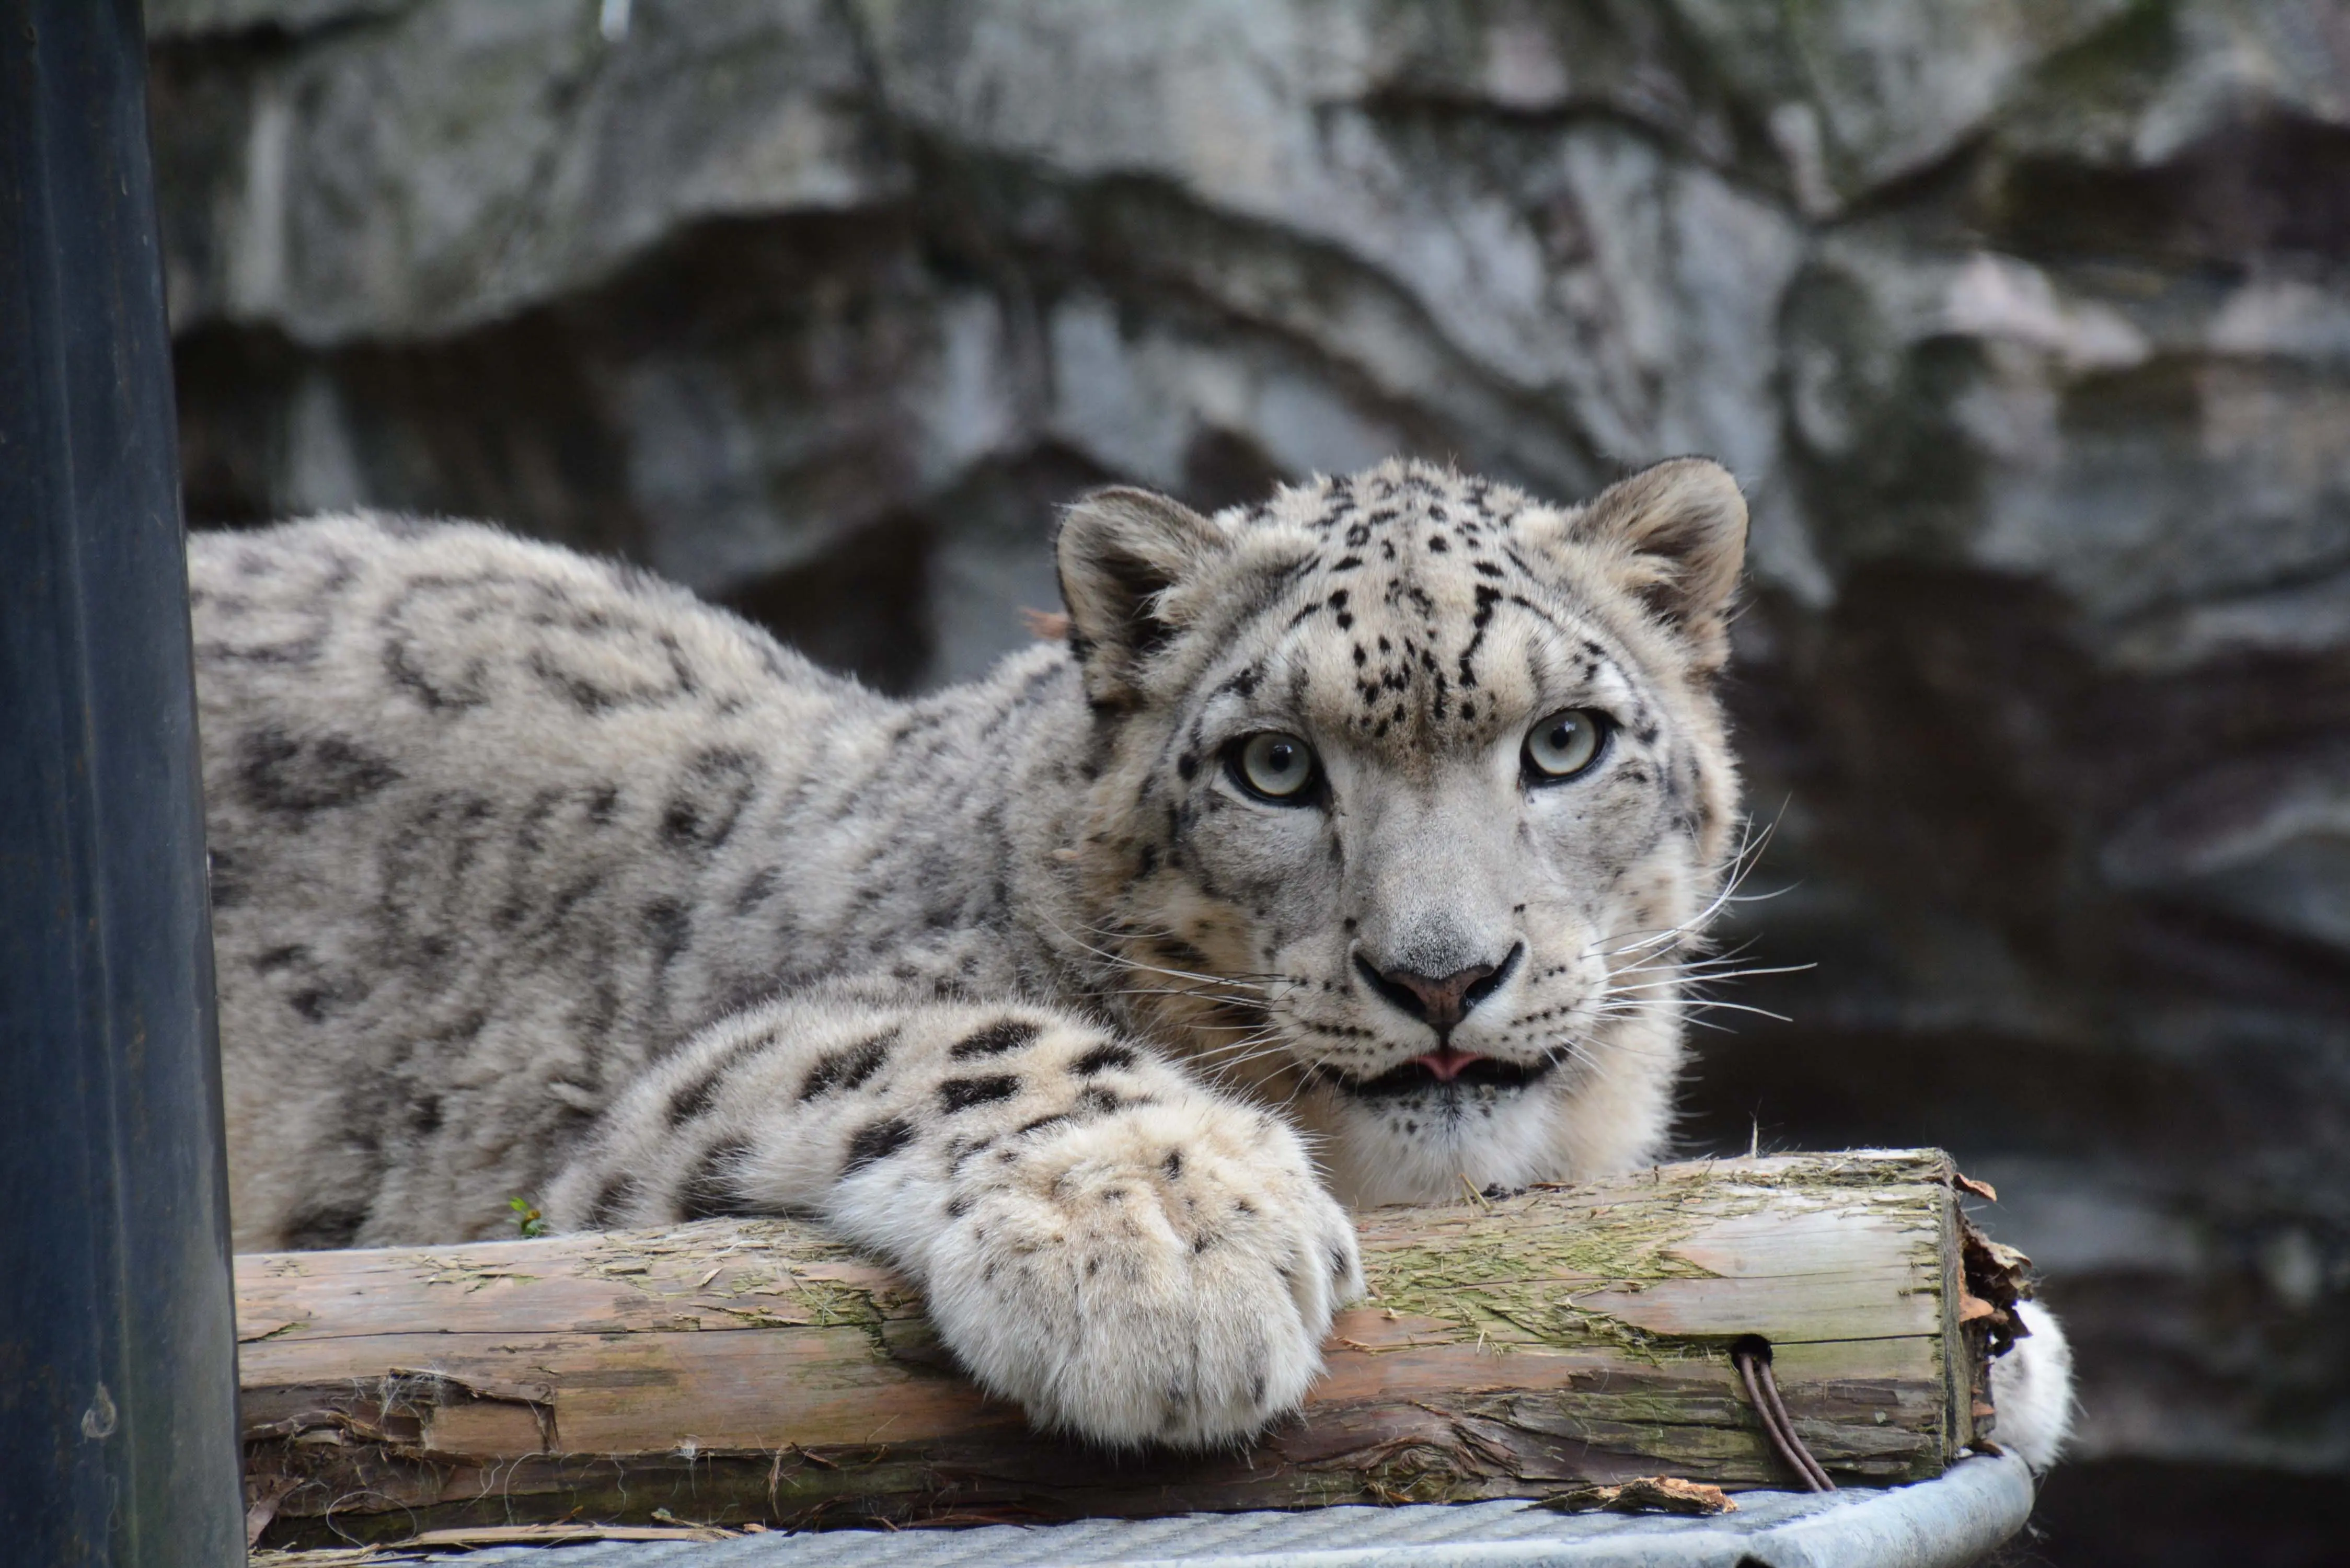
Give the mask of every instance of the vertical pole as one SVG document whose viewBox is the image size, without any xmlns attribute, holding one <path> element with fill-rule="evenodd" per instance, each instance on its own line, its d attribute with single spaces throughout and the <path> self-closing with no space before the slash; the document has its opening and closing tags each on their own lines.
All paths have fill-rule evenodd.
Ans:
<svg viewBox="0 0 2350 1568">
<path fill-rule="evenodd" d="M 222 1122 L 172 380 L 147 136 L 141 26 L 137 0 L 0 0 L 0 1560 L 9 1564 L 220 1568 L 244 1561 Z"/>
</svg>

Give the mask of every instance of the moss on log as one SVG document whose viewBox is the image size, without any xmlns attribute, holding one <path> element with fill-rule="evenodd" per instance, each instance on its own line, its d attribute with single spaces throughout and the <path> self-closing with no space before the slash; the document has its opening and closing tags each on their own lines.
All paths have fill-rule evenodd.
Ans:
<svg viewBox="0 0 2350 1568">
<path fill-rule="evenodd" d="M 985 1397 L 957 1375 L 902 1281 L 802 1226 L 782 1221 L 714 1220 L 674 1230 L 402 1250 L 246 1255 L 236 1262 L 248 1484 L 274 1543 L 401 1537 L 424 1528 L 563 1519 L 816 1524 L 994 1520 L 1538 1495 L 1661 1473 L 1737 1488 L 1791 1483 L 1741 1391 L 1728 1350 L 1748 1334 L 1771 1343 L 1781 1389 L 1806 1446 L 1839 1481 L 1889 1482 L 1937 1476 L 1974 1435 L 1987 1336 L 2006 1303 L 1969 1294 L 1949 1158 L 1928 1149 L 1673 1164 L 1615 1180 L 1451 1207 L 1378 1210 L 1360 1221 L 1372 1297 L 1340 1315 L 1307 1406 L 1242 1453 L 1114 1455 L 1029 1431 L 1016 1408 Z"/>
</svg>

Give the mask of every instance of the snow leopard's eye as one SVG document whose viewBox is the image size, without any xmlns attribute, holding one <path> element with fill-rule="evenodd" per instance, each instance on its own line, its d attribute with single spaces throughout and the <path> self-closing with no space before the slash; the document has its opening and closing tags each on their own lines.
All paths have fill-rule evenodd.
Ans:
<svg viewBox="0 0 2350 1568">
<path fill-rule="evenodd" d="M 1280 804 L 1297 804 L 1304 799 L 1315 774 L 1315 758 L 1311 747 L 1303 740 L 1286 732 L 1270 732 L 1250 736 L 1232 750 L 1230 767 L 1234 780 L 1257 797 Z"/>
<path fill-rule="evenodd" d="M 1569 778 L 1588 769 L 1600 754 L 1607 733 L 1607 722 L 1603 714 L 1586 710 L 1567 710 L 1547 716 L 1529 732 L 1523 746 L 1523 767 L 1529 779 L 1539 784 Z"/>
</svg>

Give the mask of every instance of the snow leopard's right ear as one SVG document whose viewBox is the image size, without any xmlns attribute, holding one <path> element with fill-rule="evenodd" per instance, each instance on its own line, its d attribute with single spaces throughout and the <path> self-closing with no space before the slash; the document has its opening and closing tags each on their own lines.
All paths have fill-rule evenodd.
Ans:
<svg viewBox="0 0 2350 1568">
<path fill-rule="evenodd" d="M 1065 510 L 1055 545 L 1059 587 L 1070 621 L 1070 645 L 1080 667 L 1088 701 L 1097 706 L 1123 706 L 1136 700 L 1139 669 L 1181 628 L 1182 618 L 1170 589 L 1206 572 L 1229 553 L 1232 541 L 1214 522 L 1170 498 L 1141 489 L 1119 486 L 1094 491 Z"/>
</svg>

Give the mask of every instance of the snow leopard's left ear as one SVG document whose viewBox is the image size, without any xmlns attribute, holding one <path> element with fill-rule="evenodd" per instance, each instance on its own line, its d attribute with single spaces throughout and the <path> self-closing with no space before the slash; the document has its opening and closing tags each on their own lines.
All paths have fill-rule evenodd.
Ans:
<svg viewBox="0 0 2350 1568">
<path fill-rule="evenodd" d="M 1070 643 L 1080 665 L 1088 700 L 1097 705 L 1119 706 L 1135 699 L 1139 668 L 1172 638 L 1183 623 L 1177 587 L 1205 575 L 1230 552 L 1232 540 L 1215 523 L 1173 500 L 1136 487 L 1109 487 L 1091 493 L 1066 510 L 1055 546 L 1059 585 L 1071 623 Z"/>
<path fill-rule="evenodd" d="M 1733 476 L 1717 462 L 1697 456 L 1665 460 L 1613 485 L 1581 507 L 1562 512 L 1545 543 L 1555 554 L 1597 568 L 1638 598 L 1691 649 L 1700 671 L 1717 670 L 1727 657 L 1727 615 L 1742 568 L 1748 531 L 1748 509 Z"/>
</svg>

